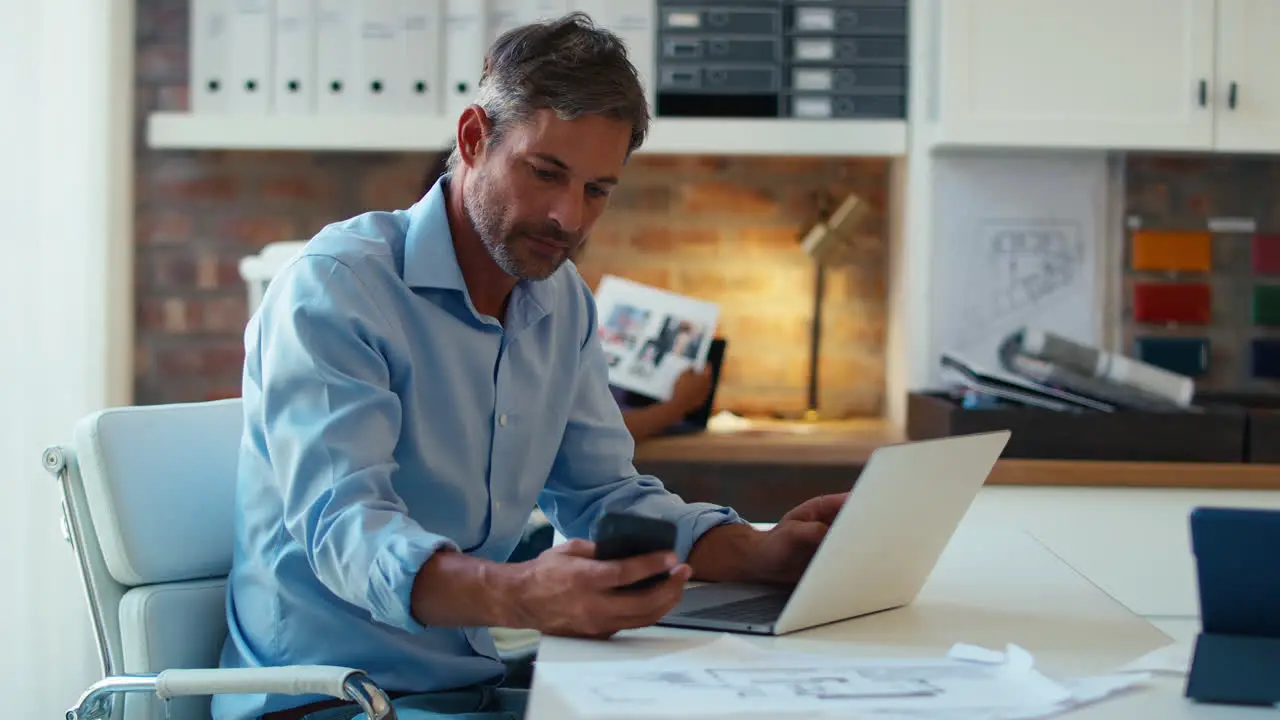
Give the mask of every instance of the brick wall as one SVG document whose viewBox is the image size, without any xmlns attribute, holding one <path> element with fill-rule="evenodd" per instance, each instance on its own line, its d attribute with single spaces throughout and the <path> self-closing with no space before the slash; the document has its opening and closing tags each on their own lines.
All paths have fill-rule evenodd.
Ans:
<svg viewBox="0 0 1280 720">
<path fill-rule="evenodd" d="M 886 276 L 883 219 L 888 164 L 877 160 L 694 157 L 638 156 L 578 264 L 591 284 L 607 272 L 721 303 L 729 351 L 717 406 L 748 414 L 797 413 L 805 406 L 814 267 L 797 245 L 821 195 L 858 191 L 879 211 L 849 261 L 827 274 L 822 362 L 821 410 L 831 416 L 879 414 L 883 400 Z M 137 53 L 137 402 L 146 404 L 238 395 L 247 297 L 236 266 L 240 258 L 275 240 L 306 239 L 325 223 L 367 210 L 404 207 L 415 201 L 432 154 L 413 154 L 151 151 L 142 140 L 142 126 L 150 110 L 186 110 L 186 2 L 139 0 Z"/>
</svg>

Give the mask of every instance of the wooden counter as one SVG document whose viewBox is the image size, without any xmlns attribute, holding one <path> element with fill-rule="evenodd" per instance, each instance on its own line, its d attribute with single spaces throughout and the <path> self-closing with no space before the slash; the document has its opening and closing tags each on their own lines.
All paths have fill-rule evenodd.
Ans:
<svg viewBox="0 0 1280 720">
<path fill-rule="evenodd" d="M 753 517 L 772 516 L 777 508 L 788 508 L 812 495 L 848 490 L 875 447 L 906 440 L 903 435 L 881 421 L 863 420 L 811 424 L 757 420 L 749 431 L 702 434 L 653 439 L 638 445 L 635 460 L 639 470 L 656 476 L 687 500 L 715 502 L 750 509 Z M 1000 459 L 988 480 L 988 485 L 1015 485 L 1280 490 L 1280 465 Z"/>
</svg>

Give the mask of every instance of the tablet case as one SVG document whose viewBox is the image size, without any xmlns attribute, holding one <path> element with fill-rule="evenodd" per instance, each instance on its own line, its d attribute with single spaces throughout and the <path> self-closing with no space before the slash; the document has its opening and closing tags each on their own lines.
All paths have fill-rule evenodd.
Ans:
<svg viewBox="0 0 1280 720">
<path fill-rule="evenodd" d="M 1197 637 L 1184 696 L 1201 703 L 1273 706 L 1280 702 L 1280 554 L 1280 510 L 1201 507 L 1191 511 L 1190 526 L 1202 620 L 1202 631 Z"/>
</svg>

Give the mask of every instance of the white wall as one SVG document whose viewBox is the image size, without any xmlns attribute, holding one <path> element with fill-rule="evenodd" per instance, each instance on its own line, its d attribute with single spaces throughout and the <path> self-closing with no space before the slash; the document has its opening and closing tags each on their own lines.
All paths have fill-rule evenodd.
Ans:
<svg viewBox="0 0 1280 720">
<path fill-rule="evenodd" d="M 131 245 L 132 3 L 121 0 L 0 0 L 0 229 L 6 250 L 0 268 L 0 463 L 5 491 L 0 539 L 0 681 L 7 714 L 17 717 L 58 718 L 100 671 L 73 557 L 59 530 L 58 497 L 53 479 L 41 470 L 40 453 L 44 446 L 68 439 L 74 421 L 88 411 L 131 399 L 132 298 Z"/>
</svg>

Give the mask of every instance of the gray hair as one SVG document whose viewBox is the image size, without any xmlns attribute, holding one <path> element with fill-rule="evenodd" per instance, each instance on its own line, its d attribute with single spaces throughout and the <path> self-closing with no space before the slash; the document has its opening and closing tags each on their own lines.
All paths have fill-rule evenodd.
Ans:
<svg viewBox="0 0 1280 720">
<path fill-rule="evenodd" d="M 538 110 L 550 109 L 561 119 L 570 120 L 589 115 L 599 115 L 629 123 L 632 129 L 628 155 L 640 147 L 647 136 L 650 115 L 643 85 L 622 40 L 612 32 L 596 26 L 586 13 L 574 12 L 555 20 L 525 25 L 506 32 L 493 43 L 485 60 L 475 103 L 487 113 L 492 123 L 491 143 L 498 143 L 512 124 L 524 122 Z M 448 171 L 455 171 L 461 159 L 456 143 L 448 158 Z"/>
</svg>

